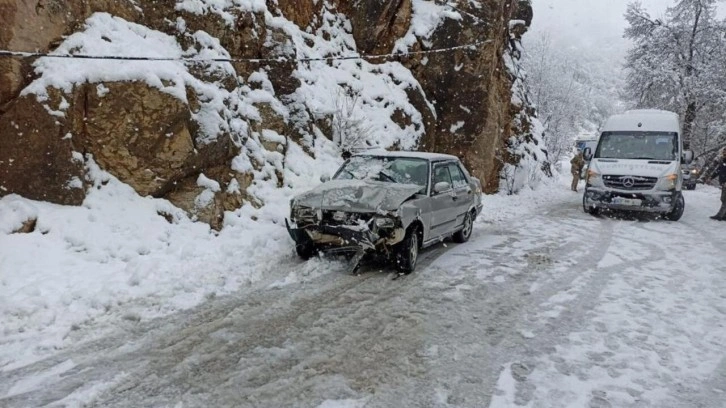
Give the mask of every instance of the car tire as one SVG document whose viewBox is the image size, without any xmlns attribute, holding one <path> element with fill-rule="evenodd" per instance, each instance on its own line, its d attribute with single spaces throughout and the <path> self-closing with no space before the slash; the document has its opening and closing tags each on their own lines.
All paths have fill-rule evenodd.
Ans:
<svg viewBox="0 0 726 408">
<path fill-rule="evenodd" d="M 469 211 L 465 216 L 463 224 L 464 224 L 462 229 L 454 234 L 452 238 L 454 242 L 459 243 L 463 243 L 467 242 L 470 238 L 473 230 L 473 211 Z"/>
<path fill-rule="evenodd" d="M 317 255 L 318 251 L 314 244 L 311 242 L 309 243 L 301 244 L 297 244 L 295 247 L 297 255 L 304 260 L 308 260 L 312 258 Z"/>
<path fill-rule="evenodd" d="M 418 255 L 421 245 L 420 241 L 419 226 L 415 225 L 408 229 L 406 236 L 402 242 L 397 245 L 395 253 L 395 257 L 396 267 L 398 271 L 407 274 L 413 272 L 416 266 Z"/>
<path fill-rule="evenodd" d="M 664 214 L 664 218 L 671 221 L 679 221 L 684 213 L 685 207 L 685 201 L 683 195 L 680 193 L 678 193 L 674 207 L 671 212 Z"/>
</svg>

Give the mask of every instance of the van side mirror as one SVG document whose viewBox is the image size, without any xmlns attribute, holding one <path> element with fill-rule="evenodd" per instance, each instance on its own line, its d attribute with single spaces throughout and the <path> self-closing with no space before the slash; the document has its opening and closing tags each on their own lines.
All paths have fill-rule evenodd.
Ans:
<svg viewBox="0 0 726 408">
<path fill-rule="evenodd" d="M 685 164 L 690 164 L 692 163 L 694 158 L 694 154 L 693 151 L 689 150 L 686 150 L 683 152 L 682 161 Z"/>
<path fill-rule="evenodd" d="M 591 160 L 593 156 L 592 151 L 590 147 L 586 147 L 583 151 L 583 158 L 588 161 L 590 161 Z"/>
<path fill-rule="evenodd" d="M 451 186 L 450 183 L 446 182 L 439 182 L 434 185 L 434 193 L 436 194 L 440 194 L 447 191 L 451 190 Z"/>
</svg>

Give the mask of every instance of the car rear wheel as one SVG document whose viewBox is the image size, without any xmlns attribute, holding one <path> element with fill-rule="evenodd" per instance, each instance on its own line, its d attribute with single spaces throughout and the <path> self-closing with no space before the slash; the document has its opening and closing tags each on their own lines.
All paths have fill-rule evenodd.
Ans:
<svg viewBox="0 0 726 408">
<path fill-rule="evenodd" d="M 463 228 L 459 231 L 453 235 L 453 241 L 457 243 L 463 243 L 467 242 L 470 238 L 473 230 L 473 216 L 472 211 L 466 214 L 463 224 Z"/>
<path fill-rule="evenodd" d="M 419 235 L 419 227 L 415 225 L 410 227 L 403 241 L 397 245 L 395 257 L 396 266 L 399 271 L 403 273 L 410 273 L 414 271 L 416 264 L 420 248 Z"/>
</svg>

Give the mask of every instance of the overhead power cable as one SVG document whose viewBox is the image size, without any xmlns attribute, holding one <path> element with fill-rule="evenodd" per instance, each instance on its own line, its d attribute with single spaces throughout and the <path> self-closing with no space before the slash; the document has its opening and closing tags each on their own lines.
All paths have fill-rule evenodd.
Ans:
<svg viewBox="0 0 726 408">
<path fill-rule="evenodd" d="M 382 54 L 361 54 L 345 56 L 315 57 L 317 58 L 291 58 L 287 57 L 269 58 L 205 58 L 183 57 L 158 57 L 136 56 L 104 55 L 74 54 L 61 54 L 42 52 L 28 52 L 22 51 L 0 50 L 0 57 L 34 58 L 38 57 L 49 58 L 73 59 L 108 60 L 131 61 L 161 61 L 198 62 L 202 63 L 207 62 L 249 62 L 253 63 L 290 62 L 304 62 L 350 60 L 375 59 L 387 59 L 400 58 L 415 55 L 420 55 L 451 52 L 456 50 L 469 49 L 473 50 L 492 41 L 488 40 L 468 44 L 449 47 L 425 50 Z"/>
</svg>

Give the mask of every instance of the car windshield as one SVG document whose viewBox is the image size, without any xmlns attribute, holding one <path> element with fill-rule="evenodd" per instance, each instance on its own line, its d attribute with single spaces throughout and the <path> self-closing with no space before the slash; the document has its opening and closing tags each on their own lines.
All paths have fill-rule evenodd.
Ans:
<svg viewBox="0 0 726 408">
<path fill-rule="evenodd" d="M 388 157 L 372 156 L 354 156 L 347 161 L 340 169 L 337 173 L 334 178 L 339 179 L 376 180 L 385 182 L 407 184 L 414 184 L 422 187 L 422 191 L 426 189 L 428 177 L 428 161 L 423 159 L 411 158 Z"/>
<path fill-rule="evenodd" d="M 676 133 L 652 132 L 604 132 L 600 140 L 595 156 L 595 158 L 628 159 L 643 159 L 652 160 L 673 161 L 677 159 L 678 149 L 678 138 Z"/>
</svg>

